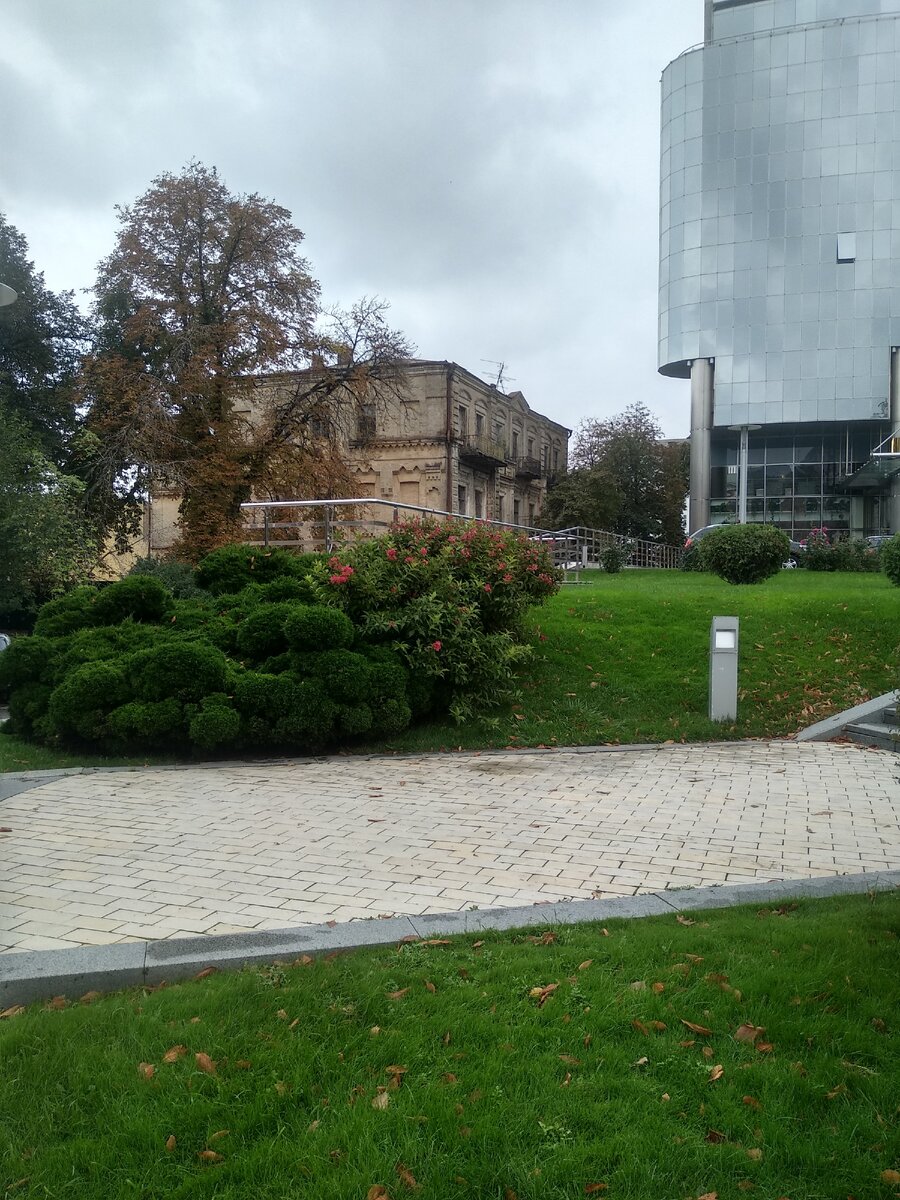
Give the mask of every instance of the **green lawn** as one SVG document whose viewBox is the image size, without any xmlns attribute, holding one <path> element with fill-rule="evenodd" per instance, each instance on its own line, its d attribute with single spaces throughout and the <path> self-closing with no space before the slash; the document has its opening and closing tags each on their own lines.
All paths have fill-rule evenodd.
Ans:
<svg viewBox="0 0 900 1200">
<path fill-rule="evenodd" d="M 89 1200 L 192 1197 L 347 1200 L 424 1196 L 450 1200 L 551 1200 L 596 1195 L 615 1200 L 672 1200 L 716 1194 L 719 1199 L 880 1200 L 900 1191 L 900 1111 L 897 1107 L 900 894 L 790 903 L 776 910 L 741 909 L 547 930 L 471 936 L 225 975 L 151 992 L 134 991 L 60 1008 L 39 1005 L 0 1022 L 0 1196 Z"/>
<path fill-rule="evenodd" d="M 535 661 L 522 680 L 522 702 L 512 712 L 459 728 L 449 722 L 413 729 L 390 744 L 401 750 L 682 741 L 789 736 L 815 721 L 900 685 L 900 592 L 882 575 L 812 573 L 786 570 L 762 585 L 735 587 L 708 575 L 673 571 L 628 571 L 612 576 L 593 572 L 590 582 L 567 587 L 535 613 Z M 709 631 L 712 615 L 737 615 L 741 621 L 740 694 L 737 723 L 717 724 L 707 720 Z"/>
<path fill-rule="evenodd" d="M 412 751 L 701 740 L 788 736 L 819 719 L 894 688 L 900 681 L 900 592 L 881 575 L 807 573 L 786 570 L 760 586 L 734 587 L 711 576 L 670 571 L 626 571 L 616 575 L 592 573 L 589 582 L 567 587 L 535 613 L 532 637 L 536 659 L 522 676 L 522 704 L 461 727 L 448 720 L 415 728 L 386 742 L 353 749 Z M 740 716 L 736 724 L 712 724 L 707 718 L 709 625 L 713 615 L 738 615 L 741 620 Z M 11 771 L 55 766 L 137 764 L 143 761 L 65 755 L 0 736 L 0 770 Z"/>
</svg>

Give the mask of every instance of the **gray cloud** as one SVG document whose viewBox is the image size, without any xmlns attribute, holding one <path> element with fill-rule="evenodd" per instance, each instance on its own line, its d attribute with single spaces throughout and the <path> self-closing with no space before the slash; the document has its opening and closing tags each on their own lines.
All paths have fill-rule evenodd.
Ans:
<svg viewBox="0 0 900 1200">
<path fill-rule="evenodd" d="M 176 171 L 193 156 L 217 166 L 234 191 L 258 191 L 291 209 L 327 298 L 347 304 L 361 293 L 386 295 L 395 320 L 429 357 L 450 358 L 489 375 L 484 359 L 503 360 L 532 405 L 571 426 L 582 416 L 606 416 L 641 398 L 658 413 L 668 433 L 682 433 L 688 421 L 684 387 L 655 375 L 659 75 L 666 62 L 702 36 L 702 0 L 634 0 L 626 6 L 589 0 L 307 0 L 157 0 L 152 4 L 122 4 L 120 0 L 6 0 L 6 31 L 0 50 L 0 103 L 4 121 L 1 208 L 29 239 L 34 259 L 52 286 L 86 288 L 115 235 L 114 204 L 134 200 L 162 170 Z"/>
</svg>

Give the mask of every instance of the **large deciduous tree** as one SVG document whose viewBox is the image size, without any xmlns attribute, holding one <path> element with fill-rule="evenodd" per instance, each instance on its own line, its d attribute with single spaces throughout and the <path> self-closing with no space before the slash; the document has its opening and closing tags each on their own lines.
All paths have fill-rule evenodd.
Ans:
<svg viewBox="0 0 900 1200">
<path fill-rule="evenodd" d="M 355 409 L 381 391 L 398 388 L 397 363 L 410 352 L 403 338 L 386 325 L 384 302 L 364 300 L 347 313 L 322 312 L 319 287 L 299 249 L 303 239 L 286 209 L 258 195 L 232 195 L 215 170 L 193 162 L 178 175 L 162 174 L 134 204 L 117 208 L 119 229 L 114 251 L 101 263 L 95 293 L 98 340 L 83 374 L 83 393 L 90 410 L 88 425 L 96 436 L 91 473 L 99 494 L 118 493 L 120 521 L 145 494 L 163 486 L 181 495 L 181 551 L 192 559 L 240 534 L 240 504 L 252 496 L 284 498 L 314 489 L 341 495 L 350 478 L 336 451 L 336 439 L 322 436 L 354 418 Z"/>
<path fill-rule="evenodd" d="M 24 423 L 25 431 L 45 455 L 60 466 L 71 457 L 77 422 L 73 385 L 82 352 L 87 348 L 87 324 L 74 303 L 72 292 L 55 293 L 46 287 L 42 274 L 34 269 L 24 236 L 0 214 L 0 280 L 17 291 L 16 302 L 0 309 L 0 403 Z"/>
<path fill-rule="evenodd" d="M 639 538 L 674 544 L 683 542 L 683 508 L 688 485 L 687 446 L 665 441 L 658 423 L 646 407 L 639 402 L 628 407 L 624 413 L 604 421 L 585 419 L 577 430 L 572 455 L 572 468 L 548 494 L 543 516 L 558 527 L 583 525 Z"/>
</svg>

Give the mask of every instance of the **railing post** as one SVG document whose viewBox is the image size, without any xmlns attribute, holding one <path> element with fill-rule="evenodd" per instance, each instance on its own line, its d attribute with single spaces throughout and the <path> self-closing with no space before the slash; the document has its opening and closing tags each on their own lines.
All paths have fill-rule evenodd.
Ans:
<svg viewBox="0 0 900 1200">
<path fill-rule="evenodd" d="M 326 552 L 330 554 L 333 548 L 332 543 L 332 505 L 326 505 L 324 511 L 324 543 Z"/>
<path fill-rule="evenodd" d="M 269 508 L 264 508 L 264 545 L 267 550 L 270 544 L 269 521 L 270 520 L 269 513 Z"/>
</svg>

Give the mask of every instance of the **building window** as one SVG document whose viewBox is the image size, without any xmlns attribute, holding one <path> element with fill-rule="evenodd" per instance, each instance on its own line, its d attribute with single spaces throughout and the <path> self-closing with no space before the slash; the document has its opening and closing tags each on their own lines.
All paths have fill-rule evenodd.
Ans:
<svg viewBox="0 0 900 1200">
<path fill-rule="evenodd" d="M 483 518 L 484 514 L 484 492 L 475 488 L 474 495 L 474 514 L 476 518 Z"/>
<path fill-rule="evenodd" d="M 460 437 L 466 437 L 468 430 L 468 411 L 466 407 L 461 404 L 458 408 L 458 432 Z"/>
<path fill-rule="evenodd" d="M 514 459 L 518 458 L 519 450 L 519 431 L 513 429 L 512 436 L 512 456 Z"/>
<path fill-rule="evenodd" d="M 502 494 L 498 494 L 496 498 L 496 519 L 502 522 L 504 519 L 504 497 Z"/>
<path fill-rule="evenodd" d="M 484 417 L 482 413 L 478 412 L 476 413 L 475 422 L 476 434 L 480 437 L 483 433 L 484 421 Z"/>
<path fill-rule="evenodd" d="M 513 523 L 517 526 L 521 524 L 520 513 L 521 505 L 519 499 L 514 499 L 513 504 Z"/>
<path fill-rule="evenodd" d="M 371 403 L 365 403 L 360 406 L 357 415 L 357 438 L 360 440 L 367 440 L 375 436 L 376 430 L 376 414 L 375 405 Z"/>
<path fill-rule="evenodd" d="M 529 524 L 532 528 L 534 526 L 535 514 L 535 505 L 531 502 L 528 507 Z"/>
<path fill-rule="evenodd" d="M 460 515 L 466 515 L 467 501 L 466 489 L 465 485 L 458 485 L 457 492 L 457 510 Z"/>
<path fill-rule="evenodd" d="M 838 233 L 837 238 L 837 263 L 850 263 L 855 262 L 856 256 L 856 233 Z"/>
<path fill-rule="evenodd" d="M 527 444 L 527 458 L 534 458 L 534 443 L 533 439 L 529 438 Z"/>
<path fill-rule="evenodd" d="M 559 451 L 558 447 L 553 447 L 553 468 L 554 472 L 558 470 L 559 464 Z"/>
</svg>

